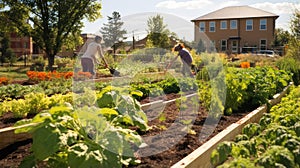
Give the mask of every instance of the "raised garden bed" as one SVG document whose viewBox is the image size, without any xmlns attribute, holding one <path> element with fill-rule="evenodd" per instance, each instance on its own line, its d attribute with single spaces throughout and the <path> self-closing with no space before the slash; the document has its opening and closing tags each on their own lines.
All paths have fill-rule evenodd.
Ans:
<svg viewBox="0 0 300 168">
<path fill-rule="evenodd" d="M 203 128 L 203 124 L 205 121 L 207 116 L 207 112 L 204 107 L 199 107 L 198 113 L 193 125 L 192 130 L 194 130 L 196 134 L 188 134 L 183 137 L 177 144 L 162 152 L 157 154 L 141 158 L 142 163 L 136 166 L 130 166 L 133 167 L 171 167 L 172 165 L 177 166 L 180 160 L 188 155 L 194 151 L 197 151 L 197 148 L 205 143 L 207 141 L 199 141 L 199 134 Z M 23 143 L 19 143 L 13 146 L 17 150 L 13 150 L 5 148 L 0 151 L 5 154 L 5 156 L 1 156 L 0 167 L 18 167 L 22 159 L 30 153 L 30 150 L 29 150 L 31 142 L 29 141 L 23 141 Z M 163 131 L 163 126 L 166 128 L 171 125 L 178 116 L 179 112 L 178 107 L 175 102 L 170 102 L 166 107 L 164 111 L 165 116 L 166 120 L 162 121 L 163 120 L 156 119 L 149 121 L 149 126 L 157 126 L 150 131 L 142 135 L 145 137 L 159 134 Z M 240 113 L 235 113 L 230 116 L 222 116 L 216 128 L 213 133 L 209 136 L 208 140 L 224 130 L 228 130 L 231 126 L 230 125 L 238 121 L 244 117 L 257 107 L 249 107 L 249 111 L 245 111 Z M 157 146 L 161 146 L 168 143 L 172 142 L 172 138 L 162 139 L 160 140 L 161 145 L 157 144 Z M 187 166 L 190 164 L 179 164 L 182 166 Z M 173 94 L 170 98 L 173 96 L 178 98 L 178 95 Z M 279 102 L 277 100 L 272 102 Z M 201 163 L 202 166 L 206 164 Z M 161 125 L 162 127 L 156 127 Z M 210 144 L 209 146 L 214 146 Z"/>
<path fill-rule="evenodd" d="M 165 165 L 165 167 L 169 167 L 177 162 L 181 159 L 189 154 L 203 144 L 205 142 L 200 142 L 198 137 L 201 130 L 202 130 L 202 126 L 207 116 L 207 112 L 204 107 L 199 107 L 196 119 L 192 128 L 196 133 L 195 135 L 189 134 L 185 135 L 178 143 L 169 149 L 158 154 L 141 158 L 142 163 L 136 166 L 131 167 L 161 167 L 161 165 Z M 4 167 L 7 165 L 10 167 L 18 167 L 22 159 L 30 153 L 29 149 L 31 145 L 31 141 L 23 141 L 15 143 L 17 145 L 11 145 L 5 148 L 0 151 L 5 154 L 0 161 L 0 167 Z M 141 136 L 145 137 L 155 135 L 162 133 L 163 127 L 167 128 L 174 123 L 174 120 L 178 117 L 179 111 L 175 101 L 169 101 L 169 104 L 165 108 L 164 112 L 166 120 L 162 121 L 158 119 L 156 119 L 149 121 L 149 126 L 156 126 L 152 130 Z M 247 114 L 249 112 L 242 112 L 244 113 L 239 113 L 228 116 L 223 116 L 214 132 L 210 137 L 210 138 L 214 136 L 218 133 L 223 130 L 231 124 L 229 123 L 234 123 Z M 162 139 L 155 145 L 158 147 L 163 145 L 172 141 L 172 136 L 168 139 Z M 168 95 L 168 100 L 179 97 L 179 95 L 175 94 Z M 16 149 L 14 150 L 8 149 L 12 147 Z M 146 102 L 148 100 L 143 100 Z"/>
<path fill-rule="evenodd" d="M 214 166 L 210 163 L 210 159 L 211 153 L 217 146 L 220 142 L 225 141 L 232 140 L 236 137 L 235 136 L 241 133 L 243 128 L 246 124 L 253 123 L 257 123 L 263 115 L 263 114 L 267 112 L 268 108 L 267 105 L 262 105 L 253 111 L 242 118 L 237 122 L 233 123 L 224 130 L 195 150 L 190 154 L 172 166 L 172 168 L 191 167 L 205 167 L 209 168 Z M 292 84 L 291 82 L 290 85 L 285 88 L 282 92 L 277 94 L 273 96 L 273 99 L 269 100 L 269 104 L 272 106 L 278 104 L 281 100 L 281 98 L 287 94 L 288 89 Z"/>
</svg>

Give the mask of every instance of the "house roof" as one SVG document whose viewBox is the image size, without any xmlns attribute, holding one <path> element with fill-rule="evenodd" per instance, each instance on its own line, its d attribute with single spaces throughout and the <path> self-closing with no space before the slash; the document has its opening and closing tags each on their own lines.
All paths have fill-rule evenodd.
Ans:
<svg viewBox="0 0 300 168">
<path fill-rule="evenodd" d="M 280 16 L 277 15 L 263 10 L 248 6 L 229 6 L 231 7 L 226 7 L 207 14 L 199 17 L 190 21 L 194 22 L 200 20 L 207 20 L 226 19 L 231 19 L 246 18 L 265 17 L 275 17 L 276 19 Z"/>
</svg>

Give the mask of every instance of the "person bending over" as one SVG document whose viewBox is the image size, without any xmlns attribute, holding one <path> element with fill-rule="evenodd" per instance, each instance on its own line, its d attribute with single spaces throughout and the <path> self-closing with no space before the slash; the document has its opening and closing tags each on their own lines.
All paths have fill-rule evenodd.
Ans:
<svg viewBox="0 0 300 168">
<path fill-rule="evenodd" d="M 101 45 L 102 37 L 98 36 L 96 36 L 93 42 L 91 42 L 88 46 L 86 51 L 81 58 L 81 63 L 83 72 L 89 72 L 91 73 L 93 78 L 95 78 L 96 74 L 95 67 L 96 64 L 100 64 L 100 62 L 98 60 L 98 56 L 99 54 L 104 63 L 105 68 L 108 68 L 108 64 L 104 57 Z"/>
<path fill-rule="evenodd" d="M 180 57 L 183 64 L 182 70 L 182 74 L 185 76 L 193 77 L 193 75 L 191 71 L 191 67 L 192 65 L 193 59 L 189 51 L 185 48 L 184 48 L 182 44 L 179 44 L 175 46 L 174 51 L 178 51 L 178 55 L 170 62 L 166 69 L 167 70 L 174 62 L 178 57 Z"/>
</svg>

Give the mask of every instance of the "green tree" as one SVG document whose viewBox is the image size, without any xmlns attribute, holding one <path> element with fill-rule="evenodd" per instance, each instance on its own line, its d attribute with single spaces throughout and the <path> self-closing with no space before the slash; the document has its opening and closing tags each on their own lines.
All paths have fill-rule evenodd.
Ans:
<svg viewBox="0 0 300 168">
<path fill-rule="evenodd" d="M 17 63 L 17 58 L 15 54 L 11 48 L 8 48 L 4 56 L 5 56 L 5 57 L 8 61 L 11 67 L 16 61 Z"/>
<path fill-rule="evenodd" d="M 9 45 L 10 43 L 10 38 L 9 34 L 12 32 L 16 31 L 16 30 L 12 25 L 9 20 L 5 17 L 7 15 L 7 11 L 4 10 L 0 12 L 0 46 L 1 46 L 0 50 L 1 58 L 0 56 L 0 61 L 2 64 L 3 66 L 3 63 L 9 61 L 9 58 L 7 58 L 7 54 L 10 47 Z M 4 8 L 4 3 L 3 5 L 0 1 L 0 9 L 3 8 Z"/>
<path fill-rule="evenodd" d="M 36 45 L 40 48 L 44 50 L 48 59 L 48 66 L 51 71 L 54 63 L 55 56 L 60 50 L 66 40 L 72 34 L 78 34 L 83 26 L 83 19 L 86 19 L 90 21 L 94 21 L 101 16 L 100 14 L 101 6 L 100 2 L 95 0 L 82 0 L 78 1 L 68 0 L 46 0 L 42 1 L 32 0 L 2 0 L 0 3 L 1 8 L 7 7 L 8 11 L 6 11 L 4 17 L 8 20 L 10 24 L 18 30 L 22 35 L 27 36 L 31 36 Z"/>
<path fill-rule="evenodd" d="M 167 26 L 163 21 L 163 17 L 159 15 L 155 15 L 157 16 L 150 17 L 147 22 L 148 28 L 147 30 L 148 34 L 148 40 L 151 40 L 154 47 L 163 48 L 168 49 L 166 48 L 170 48 L 170 42 L 169 38 L 170 32 L 167 28 Z"/>
<path fill-rule="evenodd" d="M 121 16 L 119 12 L 114 11 L 112 14 L 112 16 L 108 16 L 108 23 L 103 26 L 100 31 L 102 33 L 104 42 L 106 46 L 111 47 L 113 46 L 121 40 L 125 39 L 124 35 L 127 33 L 125 29 L 122 29 L 124 22 L 121 21 Z"/>
<path fill-rule="evenodd" d="M 83 44 L 83 40 L 80 35 L 81 33 L 80 31 L 76 31 L 78 32 L 71 33 L 66 39 L 64 43 L 64 47 L 65 46 L 67 50 L 72 51 L 76 50 L 76 46 L 77 47 Z"/>
<path fill-rule="evenodd" d="M 6 34 L 8 33 L 2 32 L 0 33 L 1 35 L 1 43 L 0 41 L 1 49 L 0 47 L 1 57 L 0 59 L 2 66 L 5 61 L 6 61 L 7 53 L 9 49 L 9 41 L 10 43 L 9 36 Z"/>
<path fill-rule="evenodd" d="M 290 57 L 291 57 L 299 61 L 300 61 L 300 31 L 299 26 L 300 28 L 300 10 L 296 9 L 294 10 L 293 16 L 290 22 L 291 38 L 288 44 L 288 49 L 287 56 Z"/>
<path fill-rule="evenodd" d="M 297 39 L 300 40 L 300 9 L 295 9 L 294 13 L 293 14 L 292 18 L 290 22 L 290 28 L 292 36 Z"/>
<path fill-rule="evenodd" d="M 275 37 L 272 45 L 276 47 L 277 46 L 284 46 L 289 43 L 289 39 L 291 38 L 291 34 L 289 33 L 290 32 L 281 28 L 277 28 L 279 29 L 275 29 Z"/>
</svg>

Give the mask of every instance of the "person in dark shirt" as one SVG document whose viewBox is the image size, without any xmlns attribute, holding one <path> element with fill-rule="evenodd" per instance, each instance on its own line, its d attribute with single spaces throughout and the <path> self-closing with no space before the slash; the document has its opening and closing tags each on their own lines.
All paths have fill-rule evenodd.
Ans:
<svg viewBox="0 0 300 168">
<path fill-rule="evenodd" d="M 166 69 L 167 70 L 180 55 L 181 60 L 183 64 L 182 70 L 182 74 L 185 76 L 188 76 L 193 77 L 193 75 L 191 71 L 191 68 L 193 60 L 191 55 L 189 51 L 185 48 L 184 48 L 182 44 L 179 44 L 175 46 L 174 51 L 178 51 L 178 55 L 170 62 Z"/>
</svg>

